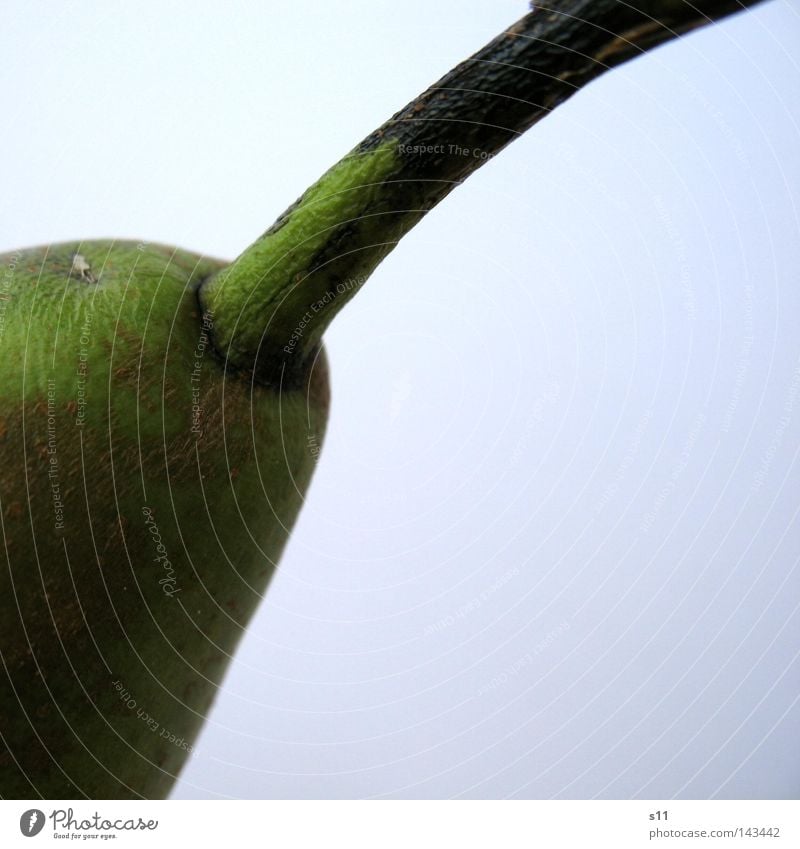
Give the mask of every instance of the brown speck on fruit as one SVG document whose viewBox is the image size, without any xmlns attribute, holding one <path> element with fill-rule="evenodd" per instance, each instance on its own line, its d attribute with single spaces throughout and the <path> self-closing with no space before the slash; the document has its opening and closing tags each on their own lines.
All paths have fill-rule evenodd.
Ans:
<svg viewBox="0 0 800 849">
<path fill-rule="evenodd" d="M 2 417 L 0 417 L 0 442 L 6 439 L 7 433 L 7 429 L 6 420 Z"/>
<path fill-rule="evenodd" d="M 10 503 L 7 508 L 5 512 L 6 517 L 10 519 L 17 519 L 22 517 L 24 511 L 21 503 L 16 501 Z"/>
<path fill-rule="evenodd" d="M 77 410 L 77 405 L 76 401 L 72 400 L 67 403 L 66 408 L 70 414 L 74 414 Z"/>
</svg>

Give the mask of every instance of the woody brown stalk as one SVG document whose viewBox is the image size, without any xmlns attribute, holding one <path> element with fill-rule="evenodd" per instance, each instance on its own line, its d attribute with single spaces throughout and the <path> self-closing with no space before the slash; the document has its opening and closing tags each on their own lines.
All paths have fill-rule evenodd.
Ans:
<svg viewBox="0 0 800 849">
<path fill-rule="evenodd" d="M 760 0 L 552 0 L 541 4 L 428 89 L 360 143 L 315 184 L 230 266 L 205 284 L 200 295 L 204 307 L 214 308 L 216 343 L 231 367 L 252 370 L 258 382 L 287 386 L 302 379 L 308 360 L 316 355 L 324 329 L 392 248 L 430 209 L 496 153 L 589 82 L 611 68 L 672 39 L 754 4 Z"/>
</svg>

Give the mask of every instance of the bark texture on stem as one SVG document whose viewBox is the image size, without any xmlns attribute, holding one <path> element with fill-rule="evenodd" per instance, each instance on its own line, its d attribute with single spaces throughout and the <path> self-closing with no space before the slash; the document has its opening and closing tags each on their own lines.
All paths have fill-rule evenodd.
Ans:
<svg viewBox="0 0 800 849">
<path fill-rule="evenodd" d="M 360 143 L 283 214 L 270 229 L 227 268 L 206 283 L 199 295 L 204 306 L 213 309 L 217 345 L 233 366 L 254 371 L 257 380 L 278 385 L 300 380 L 308 360 L 316 354 L 324 328 L 410 228 L 477 168 L 583 86 L 607 70 L 679 36 L 761 1 L 747 0 L 551 0 L 540 5 L 428 89 Z"/>
</svg>

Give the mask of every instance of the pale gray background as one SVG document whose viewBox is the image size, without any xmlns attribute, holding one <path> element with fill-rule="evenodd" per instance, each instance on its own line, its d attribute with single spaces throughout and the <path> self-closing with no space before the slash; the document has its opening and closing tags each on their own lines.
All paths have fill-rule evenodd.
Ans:
<svg viewBox="0 0 800 849">
<path fill-rule="evenodd" d="M 175 797 L 796 797 L 800 788 L 800 709 L 798 702 L 800 439 L 799 239 L 800 163 L 800 14 L 795 0 L 777 0 L 628 65 L 590 86 L 478 173 L 409 235 L 330 331 L 333 403 L 329 435 L 306 506 L 268 597 L 241 648 Z M 526 11 L 520 0 L 360 0 L 346 3 L 6 3 L 0 42 L 3 186 L 0 249 L 81 237 L 143 237 L 232 258 L 338 157 L 436 78 Z"/>
</svg>

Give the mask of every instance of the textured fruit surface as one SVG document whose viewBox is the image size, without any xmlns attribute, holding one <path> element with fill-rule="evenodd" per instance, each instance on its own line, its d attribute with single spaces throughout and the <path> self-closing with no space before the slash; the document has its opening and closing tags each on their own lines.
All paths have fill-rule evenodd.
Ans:
<svg viewBox="0 0 800 849">
<path fill-rule="evenodd" d="M 0 512 L 3 552 L 0 574 L 0 654 L 0 794 L 4 797 L 88 798 L 165 797 L 193 745 L 231 655 L 267 585 L 299 511 L 324 434 L 328 403 L 327 367 L 321 350 L 302 384 L 281 392 L 257 384 L 246 370 L 227 368 L 213 347 L 213 315 L 200 312 L 197 286 L 225 264 L 164 246 L 98 240 L 20 251 L 0 257 Z"/>
</svg>

